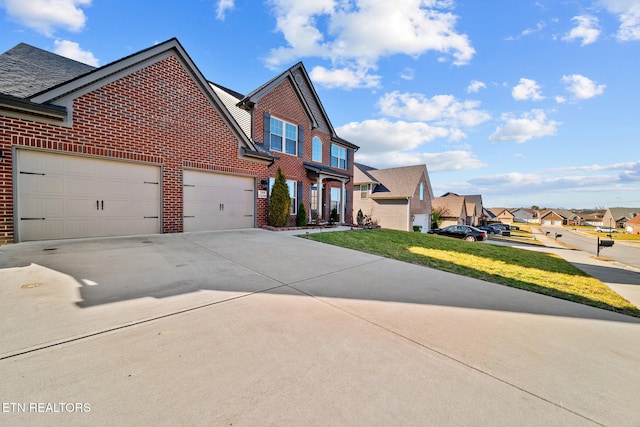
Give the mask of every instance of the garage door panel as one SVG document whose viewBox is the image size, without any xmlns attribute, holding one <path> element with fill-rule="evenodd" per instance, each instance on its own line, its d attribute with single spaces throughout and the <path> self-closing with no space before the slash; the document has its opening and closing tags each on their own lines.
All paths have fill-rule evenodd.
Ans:
<svg viewBox="0 0 640 427">
<path fill-rule="evenodd" d="M 253 178 L 196 171 L 184 171 L 183 184 L 184 231 L 215 230 L 241 228 L 252 228 L 254 224 L 255 201 L 254 194 L 255 182 Z"/>
<path fill-rule="evenodd" d="M 160 232 L 160 168 L 155 166 L 25 150 L 18 150 L 18 215 L 20 240 L 33 240 L 141 234 Z M 35 217 L 45 218 L 39 222 L 28 220 Z M 146 185 L 141 176 L 155 184 Z M 148 222 L 145 217 L 151 218 Z"/>
</svg>

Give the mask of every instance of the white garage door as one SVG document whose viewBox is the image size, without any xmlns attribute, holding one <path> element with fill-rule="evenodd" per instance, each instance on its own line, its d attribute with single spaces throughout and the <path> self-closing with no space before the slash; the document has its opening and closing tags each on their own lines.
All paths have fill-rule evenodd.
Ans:
<svg viewBox="0 0 640 427">
<path fill-rule="evenodd" d="M 17 150 L 17 202 L 18 236 L 20 241 L 160 233 L 160 167 L 123 162 L 25 150 Z"/>
<path fill-rule="evenodd" d="M 542 223 L 542 225 L 551 225 L 551 220 L 543 220 Z"/>
<path fill-rule="evenodd" d="M 185 170 L 183 177 L 183 196 L 184 232 L 197 231 L 248 228 L 254 227 L 255 208 L 254 183 L 254 178 L 228 175 L 199 171 Z"/>
</svg>

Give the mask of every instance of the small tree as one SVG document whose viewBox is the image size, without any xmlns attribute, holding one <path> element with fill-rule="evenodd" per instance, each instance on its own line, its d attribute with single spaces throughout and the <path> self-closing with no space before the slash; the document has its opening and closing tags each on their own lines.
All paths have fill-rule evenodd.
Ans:
<svg viewBox="0 0 640 427">
<path fill-rule="evenodd" d="M 296 218 L 296 225 L 300 227 L 304 227 L 307 226 L 307 215 L 304 203 L 300 202 L 297 213 Z"/>
<path fill-rule="evenodd" d="M 286 178 L 281 169 L 278 167 L 276 174 L 275 182 L 271 191 L 271 195 L 269 203 L 269 225 L 276 227 L 284 227 L 288 225 L 290 214 L 290 208 L 291 200 L 289 194 L 289 189 L 286 182 Z"/>
<path fill-rule="evenodd" d="M 432 208 L 432 228 L 439 228 L 439 227 L 443 220 L 443 217 L 448 216 L 449 212 L 448 208 L 444 207 L 438 207 L 436 208 Z"/>
</svg>

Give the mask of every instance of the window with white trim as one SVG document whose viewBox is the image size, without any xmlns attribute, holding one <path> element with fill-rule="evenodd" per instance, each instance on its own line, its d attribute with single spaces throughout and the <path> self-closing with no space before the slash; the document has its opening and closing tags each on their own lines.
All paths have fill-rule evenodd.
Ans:
<svg viewBox="0 0 640 427">
<path fill-rule="evenodd" d="M 342 169 L 347 169 L 347 149 L 338 145 L 332 144 L 331 149 L 331 166 L 336 167 Z"/>
<path fill-rule="evenodd" d="M 424 200 L 424 183 L 421 182 L 420 185 L 420 190 L 419 198 L 421 201 Z"/>
<path fill-rule="evenodd" d="M 320 138 L 316 136 L 312 138 L 312 161 L 321 163 L 322 161 L 322 142 Z"/>
<path fill-rule="evenodd" d="M 330 204 L 331 210 L 332 212 L 335 208 L 337 212 L 340 218 L 341 218 L 341 189 L 339 188 L 331 188 L 330 191 Z"/>
<path fill-rule="evenodd" d="M 288 187 L 289 191 L 290 203 L 290 215 L 296 215 L 297 213 L 298 200 L 297 199 L 297 181 L 291 180 L 287 180 L 286 183 Z M 269 178 L 269 194 L 271 194 L 273 187 L 275 183 L 275 178 Z"/>
<path fill-rule="evenodd" d="M 297 155 L 298 126 L 272 117 L 270 119 L 270 149 L 288 154 Z"/>
<path fill-rule="evenodd" d="M 360 187 L 361 199 L 367 199 L 369 195 L 369 185 L 367 184 L 361 184 Z"/>
</svg>

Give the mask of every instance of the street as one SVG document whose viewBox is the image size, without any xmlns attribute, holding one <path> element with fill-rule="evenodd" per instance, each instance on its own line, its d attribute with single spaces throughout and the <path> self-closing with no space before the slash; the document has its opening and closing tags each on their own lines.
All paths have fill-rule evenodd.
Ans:
<svg viewBox="0 0 640 427">
<path fill-rule="evenodd" d="M 566 228 L 547 226 L 541 227 L 543 234 L 548 233 L 549 237 L 553 238 L 558 234 L 562 235 L 557 238 L 558 242 L 571 246 L 583 251 L 596 255 L 597 253 L 597 239 L 589 236 L 584 235 Z M 635 268 L 640 268 L 640 246 L 636 247 L 618 242 L 611 247 L 603 247 L 600 251 L 600 256 L 604 258 L 610 259 Z M 601 240 L 609 240 L 608 234 L 602 233 Z"/>
</svg>

